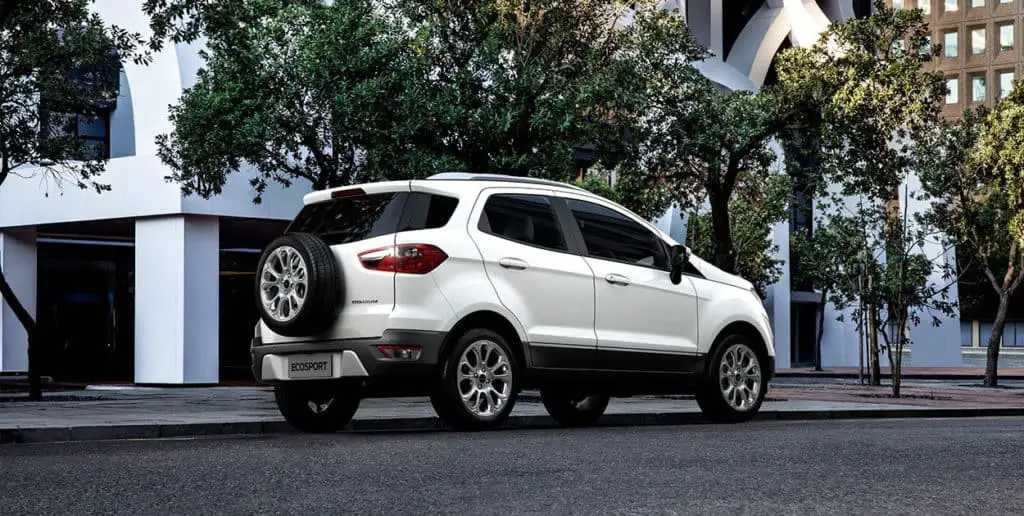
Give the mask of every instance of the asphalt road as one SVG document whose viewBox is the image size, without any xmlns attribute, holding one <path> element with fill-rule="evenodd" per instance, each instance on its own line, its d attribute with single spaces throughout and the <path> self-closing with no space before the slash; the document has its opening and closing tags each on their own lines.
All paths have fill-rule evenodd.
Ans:
<svg viewBox="0 0 1024 516">
<path fill-rule="evenodd" d="M 1024 514 L 1024 420 L 1017 418 L 988 419 L 783 422 L 659 427 L 509 430 L 474 434 L 447 432 L 385 433 L 350 433 L 327 436 L 287 436 L 0 446 L 0 512 L 7 514 L 339 514 L 431 514 L 438 513 L 483 514 L 734 513 L 769 514 Z"/>
</svg>

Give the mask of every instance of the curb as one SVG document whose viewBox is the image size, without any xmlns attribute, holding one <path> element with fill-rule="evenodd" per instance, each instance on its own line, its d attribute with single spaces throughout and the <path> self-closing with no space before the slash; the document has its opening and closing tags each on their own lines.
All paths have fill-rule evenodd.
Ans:
<svg viewBox="0 0 1024 516">
<path fill-rule="evenodd" d="M 0 428 L 0 444 L 175 438 L 208 436 L 297 434 L 295 430 L 284 421 L 254 421 L 248 422 L 180 424 L 152 424 L 85 426 L 34 428 Z M 866 409 L 787 411 L 761 411 L 755 417 L 755 421 L 804 421 L 869 419 L 1004 417 L 1024 417 L 1024 408 L 909 408 L 905 409 Z M 606 414 L 594 427 L 691 425 L 712 423 L 699 412 L 670 412 L 666 413 L 630 413 Z M 437 417 L 418 417 L 414 418 L 355 419 L 346 427 L 346 431 L 423 431 L 447 429 Z M 511 416 L 501 428 L 507 429 L 560 428 L 548 415 L 531 415 L 527 416 Z"/>
</svg>

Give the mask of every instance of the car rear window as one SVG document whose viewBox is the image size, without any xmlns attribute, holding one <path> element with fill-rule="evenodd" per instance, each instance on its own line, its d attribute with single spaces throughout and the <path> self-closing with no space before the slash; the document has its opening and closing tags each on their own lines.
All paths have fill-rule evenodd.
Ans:
<svg viewBox="0 0 1024 516">
<path fill-rule="evenodd" d="M 440 228 L 448 223 L 458 203 L 457 199 L 430 194 L 401 192 L 376 194 L 340 198 L 305 206 L 291 223 L 286 232 L 302 232 L 314 234 L 322 239 L 329 245 L 340 245 L 359 241 L 397 232 L 400 224 L 403 231 Z"/>
<path fill-rule="evenodd" d="M 406 195 L 399 193 L 386 193 L 334 199 L 305 206 L 290 225 L 287 232 L 301 232 L 314 234 L 322 239 L 329 245 L 337 245 L 355 242 L 395 232 L 397 227 Z"/>
</svg>

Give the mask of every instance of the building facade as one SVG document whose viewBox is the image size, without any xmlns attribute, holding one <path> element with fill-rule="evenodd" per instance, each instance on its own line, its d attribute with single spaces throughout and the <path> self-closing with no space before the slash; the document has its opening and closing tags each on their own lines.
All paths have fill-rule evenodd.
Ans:
<svg viewBox="0 0 1024 516">
<path fill-rule="evenodd" d="M 253 195 L 244 173 L 232 175 L 222 194 L 209 200 L 183 196 L 178 186 L 164 179 L 170 172 L 156 155 L 155 136 L 171 131 L 167 110 L 195 80 L 200 61 L 198 45 L 168 45 L 147 67 L 124 62 L 119 95 L 103 123 L 79 125 L 79 137 L 105 143 L 111 157 L 102 180 L 113 188 L 102 194 L 41 181 L 30 169 L 18 171 L 29 178 L 11 177 L 0 189 L 0 264 L 17 294 L 44 326 L 58 329 L 47 337 L 40 371 L 63 380 L 136 382 L 142 384 L 207 384 L 248 376 L 248 343 L 255 320 L 252 281 L 260 249 L 282 231 L 311 185 L 298 183 L 287 189 L 268 187 L 259 206 L 251 202 Z M 714 55 L 697 66 L 724 89 L 754 91 L 773 80 L 772 59 L 782 48 L 812 44 L 830 22 L 869 13 L 869 0 L 668 0 L 665 7 L 681 9 L 698 40 Z M 804 366 L 812 359 L 819 295 L 794 283 L 788 259 L 789 235 L 794 228 L 812 226 L 813 200 L 773 230 L 775 240 L 786 263 L 781 281 L 772 287 L 767 301 L 776 335 L 779 367 Z M 938 328 L 914 328 L 915 345 L 909 362 L 914 365 L 960 365 L 961 327 L 955 317 Z M 836 321 L 834 308 L 825 305 L 824 366 L 857 365 L 859 348 L 856 328 Z M 6 303 L 0 307 L 0 374 L 27 370 L 27 337 Z M 109 22 L 146 34 L 149 24 L 141 9 L 142 0 L 98 0 L 93 8 Z M 657 221 L 672 236 L 682 241 L 686 224 L 676 209 Z M 1005 64 L 994 63 L 986 71 L 992 78 Z M 951 75 L 975 73 L 967 66 Z"/>
</svg>

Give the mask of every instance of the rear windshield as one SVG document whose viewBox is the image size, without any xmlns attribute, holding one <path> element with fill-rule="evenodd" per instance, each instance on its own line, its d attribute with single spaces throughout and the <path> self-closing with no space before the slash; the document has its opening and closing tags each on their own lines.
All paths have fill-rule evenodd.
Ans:
<svg viewBox="0 0 1024 516">
<path fill-rule="evenodd" d="M 458 203 L 457 199 L 421 193 L 402 192 L 375 194 L 335 199 L 305 206 L 285 232 L 301 232 L 314 234 L 330 245 L 346 244 L 397 232 L 400 224 L 402 231 L 439 228 L 447 224 Z"/>
</svg>

